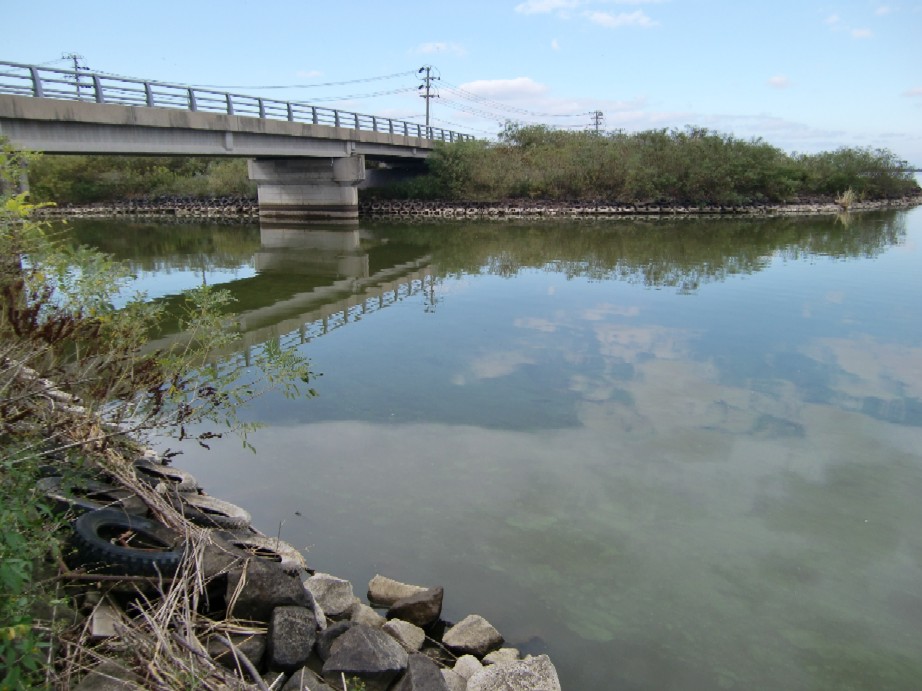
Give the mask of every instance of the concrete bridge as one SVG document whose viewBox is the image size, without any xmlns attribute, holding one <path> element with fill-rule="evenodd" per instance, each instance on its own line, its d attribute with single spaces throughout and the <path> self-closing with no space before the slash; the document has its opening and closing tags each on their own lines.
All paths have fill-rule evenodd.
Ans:
<svg viewBox="0 0 922 691">
<path fill-rule="evenodd" d="M 354 223 L 358 217 L 358 187 L 366 179 L 365 159 L 389 162 L 420 160 L 428 156 L 437 142 L 452 142 L 473 138 L 462 133 L 394 119 L 187 86 L 109 76 L 88 71 L 55 69 L 0 61 L 0 133 L 21 149 L 61 154 L 106 154 L 232 156 L 249 158 L 249 177 L 257 183 L 261 223 L 283 225 L 339 222 Z"/>
</svg>

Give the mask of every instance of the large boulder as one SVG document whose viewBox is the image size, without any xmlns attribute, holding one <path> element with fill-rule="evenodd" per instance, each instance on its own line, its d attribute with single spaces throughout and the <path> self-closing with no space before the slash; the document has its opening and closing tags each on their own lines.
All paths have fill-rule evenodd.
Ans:
<svg viewBox="0 0 922 691">
<path fill-rule="evenodd" d="M 398 619 L 394 619 L 389 621 L 383 626 L 383 630 L 397 640 L 409 653 L 418 652 L 422 647 L 425 641 L 425 632 L 419 627 L 411 623 Z"/>
<path fill-rule="evenodd" d="M 317 624 L 312 611 L 304 607 L 282 606 L 274 610 L 270 619 L 267 637 L 267 665 L 271 671 L 292 672 L 304 666 L 313 648 L 316 637 Z"/>
<path fill-rule="evenodd" d="M 503 638 L 499 633 L 489 622 L 479 615 L 470 615 L 446 631 L 441 642 L 449 649 L 457 654 L 471 654 L 481 658 L 502 644 Z"/>
<path fill-rule="evenodd" d="M 466 691 L 467 684 L 467 680 L 462 676 L 453 670 L 447 669 L 442 669 L 441 672 L 443 679 L 449 691 Z"/>
<path fill-rule="evenodd" d="M 318 679 L 316 674 L 306 667 L 304 667 L 294 672 L 282 688 L 281 691 L 338 691 Z"/>
<path fill-rule="evenodd" d="M 541 655 L 511 662 L 503 662 L 487 666 L 477 672 L 468 680 L 467 691 L 561 691 L 561 687 L 554 667 L 547 655 Z"/>
<path fill-rule="evenodd" d="M 332 648 L 337 638 L 357 624 L 358 623 L 347 620 L 335 623 L 319 633 L 315 645 L 315 649 L 321 660 L 325 661 L 330 657 Z"/>
<path fill-rule="evenodd" d="M 240 665 L 237 655 L 243 655 L 257 668 L 261 665 L 266 649 L 266 636 L 262 634 L 229 634 L 225 637 L 235 646 L 233 650 L 215 636 L 209 638 L 206 647 L 209 654 L 214 661 L 231 670 L 239 669 Z"/>
<path fill-rule="evenodd" d="M 341 675 L 358 677 L 365 683 L 367 690 L 386 689 L 393 679 L 407 668 L 408 654 L 400 644 L 382 630 L 357 623 L 337 638 L 331 648 L 331 653 L 323 666 L 322 673 L 325 679 L 334 685 L 341 682 Z"/>
<path fill-rule="evenodd" d="M 393 686 L 392 691 L 450 691 L 442 675 L 439 667 L 428 656 L 418 653 L 409 655 L 407 670 L 401 679 Z"/>
<path fill-rule="evenodd" d="M 241 566 L 232 568 L 227 576 L 226 601 L 231 604 L 227 616 L 254 621 L 268 622 L 272 612 L 277 606 L 287 606 L 312 607 L 312 597 L 296 575 L 288 574 L 271 563 L 258 560 L 252 560 Z"/>
<path fill-rule="evenodd" d="M 311 593 L 324 612 L 331 617 L 347 616 L 358 601 L 354 594 L 352 585 L 349 581 L 324 573 L 317 573 L 304 581 L 304 585 Z"/>
<path fill-rule="evenodd" d="M 378 574 L 373 577 L 369 583 L 367 596 L 369 601 L 377 605 L 386 606 L 390 606 L 399 600 L 419 593 L 427 589 L 420 586 L 406 584 L 386 577 Z"/>
<path fill-rule="evenodd" d="M 469 654 L 460 656 L 456 661 L 452 671 L 466 680 L 470 679 L 474 674 L 483 668 L 483 664 L 475 657 Z"/>
<path fill-rule="evenodd" d="M 349 620 L 361 624 L 365 624 L 373 627 L 380 628 L 384 626 L 387 620 L 381 615 L 368 605 L 361 603 L 356 603 L 353 607 L 350 612 Z"/>
<path fill-rule="evenodd" d="M 442 587 L 428 589 L 398 600 L 390 607 L 387 613 L 387 619 L 400 619 L 422 627 L 426 626 L 438 620 L 441 613 L 444 591 Z"/>
</svg>

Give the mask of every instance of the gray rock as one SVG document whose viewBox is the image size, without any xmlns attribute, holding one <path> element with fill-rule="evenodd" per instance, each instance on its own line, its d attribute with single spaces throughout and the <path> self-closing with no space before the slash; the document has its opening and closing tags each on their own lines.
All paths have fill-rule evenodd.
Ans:
<svg viewBox="0 0 922 691">
<path fill-rule="evenodd" d="M 398 619 L 394 619 L 383 625 L 383 630 L 397 640 L 409 653 L 418 652 L 422 647 L 425 640 L 425 632 L 419 627 L 411 623 Z"/>
<path fill-rule="evenodd" d="M 488 666 L 476 673 L 468 680 L 467 691 L 562 691 L 554 666 L 546 654 L 512 662 L 504 662 Z"/>
<path fill-rule="evenodd" d="M 318 678 L 317 674 L 305 667 L 294 672 L 282 688 L 281 691 L 337 691 Z"/>
<path fill-rule="evenodd" d="M 383 606 L 390 606 L 398 600 L 417 594 L 426 589 L 420 586 L 406 584 L 380 575 L 375 575 L 369 583 L 367 596 L 369 601 Z"/>
<path fill-rule="evenodd" d="M 138 676 L 114 661 L 108 660 L 94 667 L 80 683 L 73 687 L 73 691 L 135 691 L 143 681 Z"/>
<path fill-rule="evenodd" d="M 318 634 L 315 647 L 318 657 L 325 662 L 330 656 L 332 646 L 336 639 L 351 628 L 357 624 L 351 621 L 341 621 L 333 624 Z"/>
<path fill-rule="evenodd" d="M 262 634 L 233 634 L 226 636 L 236 648 L 237 652 L 245 656 L 258 668 L 261 664 L 266 648 L 266 636 Z M 215 661 L 230 670 L 236 670 L 240 667 L 233 652 L 222 642 L 213 637 L 208 639 L 206 647 L 208 652 Z"/>
<path fill-rule="evenodd" d="M 326 615 L 333 617 L 347 615 L 352 607 L 358 600 L 355 596 L 350 582 L 325 573 L 317 573 L 304 581 L 304 585 L 311 593 Z"/>
<path fill-rule="evenodd" d="M 409 655 L 406 672 L 393 688 L 392 691 L 449 691 L 438 666 L 428 657 L 418 653 Z"/>
<path fill-rule="evenodd" d="M 398 600 L 390 607 L 387 613 L 387 619 L 402 619 L 423 628 L 439 619 L 441 612 L 444 590 L 441 586 L 428 589 Z"/>
<path fill-rule="evenodd" d="M 448 669 L 442 669 L 441 673 L 449 691 L 466 691 L 467 685 L 467 680 L 456 672 Z"/>
<path fill-rule="evenodd" d="M 297 576 L 286 573 L 269 562 L 251 560 L 242 566 L 232 568 L 228 574 L 226 596 L 227 601 L 232 607 L 228 613 L 228 617 L 264 622 L 268 622 L 273 610 L 279 606 L 296 606 L 312 608 L 312 596 Z M 236 592 L 241 579 L 245 575 L 239 594 Z"/>
<path fill-rule="evenodd" d="M 482 663 L 475 657 L 471 655 L 463 655 L 456 660 L 453 671 L 466 680 L 467 680 L 477 672 L 479 672 L 483 667 Z"/>
<path fill-rule="evenodd" d="M 392 680 L 407 668 L 408 656 L 402 646 L 382 630 L 364 625 L 357 624 L 338 637 L 332 645 L 330 656 L 323 665 L 322 673 L 327 682 L 340 683 L 342 673 L 348 678 L 354 676 L 359 677 L 366 685 L 368 691 L 376 689 L 386 689 Z"/>
<path fill-rule="evenodd" d="M 442 640 L 444 645 L 454 652 L 460 654 L 471 654 L 481 658 L 502 644 L 503 639 L 499 632 L 482 617 L 478 615 L 470 615 L 444 633 Z"/>
<path fill-rule="evenodd" d="M 271 671 L 291 672 L 305 665 L 315 643 L 317 626 L 312 610 L 303 607 L 287 606 L 275 607 L 270 619 L 267 637 L 267 665 Z"/>
<path fill-rule="evenodd" d="M 350 620 L 356 623 L 365 624 L 374 627 L 379 628 L 383 627 L 387 620 L 381 615 L 369 606 L 361 603 L 356 603 L 351 610 Z"/>
<path fill-rule="evenodd" d="M 521 652 L 515 648 L 507 648 L 509 647 L 496 650 L 484 656 L 483 661 L 486 664 L 494 664 L 518 660 Z"/>
</svg>

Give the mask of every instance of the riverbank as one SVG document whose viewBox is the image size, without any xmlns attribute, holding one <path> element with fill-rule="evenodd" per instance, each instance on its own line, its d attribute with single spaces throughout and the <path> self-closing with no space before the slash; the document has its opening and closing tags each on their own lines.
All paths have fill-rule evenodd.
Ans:
<svg viewBox="0 0 922 691">
<path fill-rule="evenodd" d="M 360 200 L 359 215 L 363 218 L 393 218 L 414 219 L 423 218 L 495 220 L 556 218 L 583 219 L 627 218 L 661 216 L 674 218 L 728 216 L 757 217 L 813 215 L 830 215 L 851 212 L 909 208 L 922 204 L 922 193 L 916 195 L 853 202 L 847 209 L 832 199 L 810 198 L 781 203 L 732 206 L 695 206 L 655 203 L 625 203 L 614 201 L 577 201 L 509 200 L 494 202 L 471 202 L 428 200 Z M 236 198 L 195 199 L 165 198 L 153 200 L 138 200 L 104 203 L 81 206 L 67 205 L 43 207 L 35 215 L 47 218 L 109 218 L 113 217 L 148 218 L 203 219 L 246 222 L 259 220 L 258 202 L 254 199 Z"/>
<path fill-rule="evenodd" d="M 48 457 L 35 487 L 36 499 L 64 517 L 62 554 L 41 566 L 40 578 L 61 583 L 60 596 L 49 612 L 36 612 L 36 624 L 48 637 L 51 687 L 90 691 L 105 689 L 179 689 L 193 682 L 199 689 L 250 689 L 294 691 L 386 691 L 501 691 L 522 686 L 539 691 L 560 691 L 556 670 L 547 655 L 521 656 L 484 617 L 472 614 L 455 623 L 441 619 L 444 588 L 405 584 L 378 574 L 369 582 L 364 600 L 349 581 L 310 568 L 301 553 L 278 537 L 267 536 L 251 526 L 248 511 L 207 495 L 193 476 L 128 438 L 113 438 L 106 446 L 83 444 L 88 456 L 78 468 L 58 453 Z M 75 426 L 89 426 L 95 439 L 107 428 L 73 398 L 25 367 L 18 376 L 35 387 Z"/>
</svg>

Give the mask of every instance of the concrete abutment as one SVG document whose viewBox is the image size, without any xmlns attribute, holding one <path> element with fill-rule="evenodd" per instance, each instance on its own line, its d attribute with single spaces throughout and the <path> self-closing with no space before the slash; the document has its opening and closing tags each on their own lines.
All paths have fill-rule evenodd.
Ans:
<svg viewBox="0 0 922 691">
<path fill-rule="evenodd" d="M 320 223 L 327 224 L 334 223 L 355 224 L 358 220 L 358 186 L 365 178 L 365 162 L 363 154 L 336 158 L 259 158 L 248 161 L 249 178 L 257 184 L 260 223 L 264 225 L 305 226 Z"/>
</svg>

